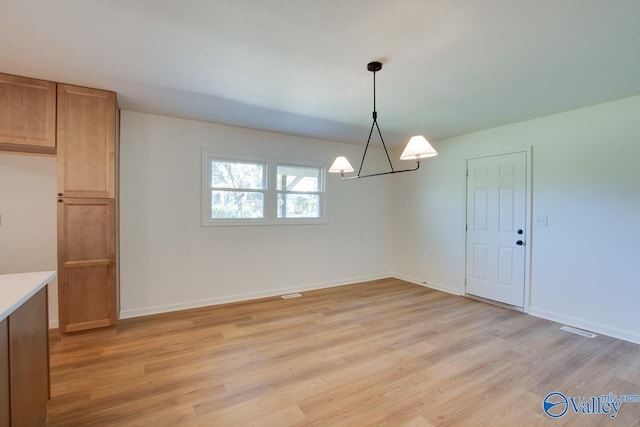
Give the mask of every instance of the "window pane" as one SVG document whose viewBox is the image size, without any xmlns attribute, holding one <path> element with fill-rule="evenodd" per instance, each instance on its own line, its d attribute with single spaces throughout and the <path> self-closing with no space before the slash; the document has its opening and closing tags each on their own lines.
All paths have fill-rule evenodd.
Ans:
<svg viewBox="0 0 640 427">
<path fill-rule="evenodd" d="M 277 190 L 288 191 L 316 192 L 320 191 L 320 168 L 281 165 L 277 166 Z"/>
<path fill-rule="evenodd" d="M 211 160 L 211 186 L 221 188 L 254 189 L 265 189 L 264 170 L 264 164 L 258 163 L 252 163 L 232 161 L 216 160 Z"/>
<path fill-rule="evenodd" d="M 222 191 L 214 190 L 212 193 L 211 219 L 239 219 L 264 218 L 264 195 L 262 192 L 232 191 Z"/>
<path fill-rule="evenodd" d="M 316 194 L 302 194 L 278 193 L 278 218 L 320 218 L 320 196 Z"/>
</svg>

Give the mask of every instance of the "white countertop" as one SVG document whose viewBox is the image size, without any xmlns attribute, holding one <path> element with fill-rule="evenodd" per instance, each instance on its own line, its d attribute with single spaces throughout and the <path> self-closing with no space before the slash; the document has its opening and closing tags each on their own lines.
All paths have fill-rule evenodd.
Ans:
<svg viewBox="0 0 640 427">
<path fill-rule="evenodd" d="M 0 275 L 0 321 L 3 320 L 57 276 L 57 271 L 45 271 L 43 272 L 37 272 L 10 274 L 6 274 Z"/>
</svg>

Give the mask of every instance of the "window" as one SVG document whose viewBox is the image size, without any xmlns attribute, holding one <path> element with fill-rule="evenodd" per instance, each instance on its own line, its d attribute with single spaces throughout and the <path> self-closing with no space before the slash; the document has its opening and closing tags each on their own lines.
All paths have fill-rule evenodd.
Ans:
<svg viewBox="0 0 640 427">
<path fill-rule="evenodd" d="M 276 163 L 272 161 L 255 159 L 235 159 L 222 157 L 203 149 L 202 225 L 260 225 L 326 223 L 326 216 L 324 186 L 324 168 L 315 166 Z"/>
<path fill-rule="evenodd" d="M 321 214 L 321 168 L 284 165 L 277 165 L 277 201 L 278 205 L 277 214 L 277 218 L 320 218 Z"/>
<path fill-rule="evenodd" d="M 262 163 L 237 161 L 217 159 L 211 159 L 210 164 L 211 217 L 211 219 L 253 219 L 265 217 L 266 164 Z"/>
</svg>

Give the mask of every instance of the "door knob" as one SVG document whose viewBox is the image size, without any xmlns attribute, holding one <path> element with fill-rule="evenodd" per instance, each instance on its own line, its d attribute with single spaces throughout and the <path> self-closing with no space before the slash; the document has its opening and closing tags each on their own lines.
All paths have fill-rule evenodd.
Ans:
<svg viewBox="0 0 640 427">
<path fill-rule="evenodd" d="M 525 245 L 524 244 L 524 241 L 520 240 L 518 240 L 517 242 L 516 240 L 516 245 L 521 246 Z"/>
</svg>

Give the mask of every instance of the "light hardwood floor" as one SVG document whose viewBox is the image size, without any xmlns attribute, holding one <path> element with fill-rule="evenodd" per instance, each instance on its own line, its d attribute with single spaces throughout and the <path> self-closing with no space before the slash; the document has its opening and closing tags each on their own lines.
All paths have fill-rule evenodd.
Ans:
<svg viewBox="0 0 640 427">
<path fill-rule="evenodd" d="M 492 305 L 435 291 L 394 279 L 388 279 L 303 293 L 300 299 L 269 298 L 121 321 L 117 328 L 63 336 L 51 335 L 51 373 L 52 397 L 49 406 L 49 426 L 111 425 L 316 426 L 430 426 L 467 425 L 474 426 L 577 425 L 640 426 L 640 403 L 625 403 L 613 421 L 604 415 L 567 414 L 553 421 L 542 412 L 542 398 L 552 391 L 589 398 L 606 392 L 640 394 L 640 345 L 601 336 L 591 340 L 559 330 L 561 325 Z"/>
</svg>

